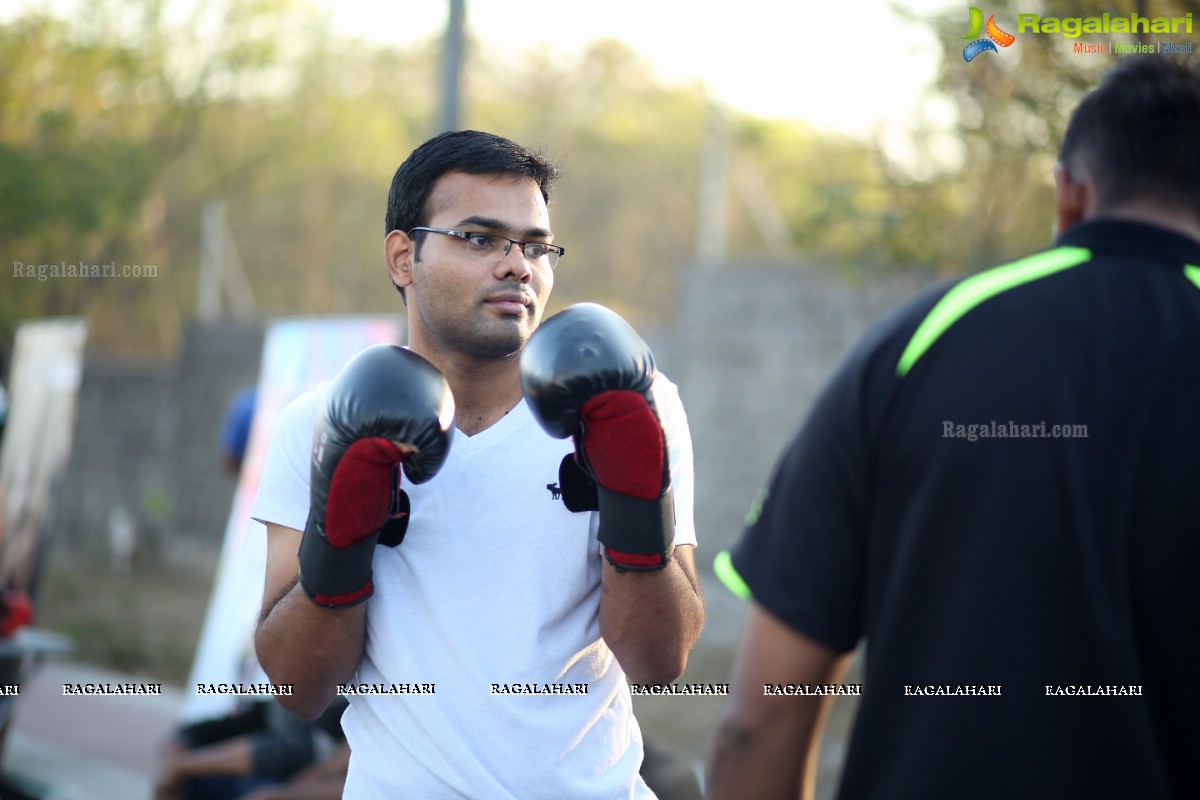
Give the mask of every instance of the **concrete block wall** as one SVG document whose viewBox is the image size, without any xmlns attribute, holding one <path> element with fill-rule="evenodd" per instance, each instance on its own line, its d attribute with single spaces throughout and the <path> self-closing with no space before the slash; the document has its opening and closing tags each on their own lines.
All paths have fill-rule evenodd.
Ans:
<svg viewBox="0 0 1200 800">
<path fill-rule="evenodd" d="M 108 524 L 114 507 L 130 511 L 137 527 L 139 558 L 161 559 L 178 566 L 209 572 L 214 567 L 230 509 L 235 480 L 222 470 L 219 444 L 221 425 L 228 401 L 239 388 L 257 382 L 263 332 L 259 323 L 235 324 L 227 322 L 212 326 L 192 325 L 186 332 L 179 358 L 161 362 L 131 364 L 97 352 L 86 353 L 77 407 L 75 438 L 60 504 L 53 558 L 87 562 L 109 559 Z"/>
<path fill-rule="evenodd" d="M 827 270 L 806 264 L 743 264 L 708 270 L 697 267 L 684 278 L 677 322 L 666 345 L 672 378 L 678 384 L 688 414 L 695 450 L 697 530 L 702 544 L 696 560 L 707 570 L 716 554 L 739 537 L 748 507 L 768 479 L 785 446 L 797 430 L 841 357 L 869 325 L 916 292 L 920 284 L 915 280 L 890 280 L 854 285 Z"/>
<path fill-rule="evenodd" d="M 258 384 L 264 332 L 261 323 L 224 323 L 214 326 L 194 325 L 186 331 L 170 406 L 164 413 L 174 413 L 178 448 L 169 462 L 174 472 L 172 514 L 175 524 L 175 547 L 178 555 L 188 557 L 185 548 L 192 547 L 203 553 L 220 547 L 229 517 L 236 479 L 222 467 L 220 433 L 229 400 L 243 387 Z"/>
<path fill-rule="evenodd" d="M 172 489 L 168 475 L 169 446 L 174 436 L 170 417 L 162 413 L 171 392 L 172 365 L 161 363 L 123 364 L 99 354 L 86 354 L 77 403 L 73 449 L 66 469 L 65 492 L 61 498 L 52 559 L 91 561 L 108 555 L 107 530 L 109 515 L 113 508 L 124 507 L 146 523 L 167 524 L 167 520 L 154 518 L 155 497 L 166 497 Z"/>
</svg>

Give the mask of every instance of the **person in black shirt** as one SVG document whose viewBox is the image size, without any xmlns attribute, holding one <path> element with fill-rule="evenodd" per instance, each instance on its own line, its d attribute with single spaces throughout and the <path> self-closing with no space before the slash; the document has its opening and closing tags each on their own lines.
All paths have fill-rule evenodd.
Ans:
<svg viewBox="0 0 1200 800">
<path fill-rule="evenodd" d="M 852 652 L 865 638 L 864 684 L 839 789 L 840 798 L 1200 798 L 1200 693 L 1193 682 L 1200 659 L 1200 114 L 1200 74 L 1164 56 L 1125 60 L 1073 111 L 1055 172 L 1058 241 L 1052 249 L 932 290 L 873 328 L 842 362 L 751 512 L 743 539 L 715 564 L 725 583 L 753 602 L 734 669 L 733 685 L 709 761 L 710 798 L 791 797 L 812 791 L 821 716 Z"/>
</svg>

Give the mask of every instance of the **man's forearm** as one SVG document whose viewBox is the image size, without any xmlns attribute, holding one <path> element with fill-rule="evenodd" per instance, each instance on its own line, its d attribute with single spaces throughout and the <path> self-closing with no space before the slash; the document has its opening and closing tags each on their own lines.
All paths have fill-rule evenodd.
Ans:
<svg viewBox="0 0 1200 800">
<path fill-rule="evenodd" d="M 677 679 L 685 669 L 689 652 L 703 628 L 705 615 L 702 595 L 691 558 L 691 547 L 679 547 L 667 568 L 648 572 L 634 571 L 619 572 L 610 564 L 604 564 L 600 610 L 601 634 L 630 680 L 635 683 L 669 683 Z"/>
<path fill-rule="evenodd" d="M 793 800 L 797 797 L 813 797 L 822 723 L 834 698 L 827 696 L 774 697 L 764 694 L 764 685 L 782 683 L 819 684 L 839 681 L 852 655 L 837 650 L 794 629 L 757 604 L 751 605 L 733 669 L 730 700 L 724 709 L 708 764 L 707 792 L 712 800 Z"/>
<path fill-rule="evenodd" d="M 794 800 L 798 798 L 811 798 L 815 783 L 816 757 L 806 752 L 814 739 L 795 735 L 791 728 L 783 727 L 772 728 L 749 725 L 740 720 L 726 717 L 719 726 L 709 760 L 708 789 L 710 798 L 736 800 Z M 804 698 L 802 702 L 813 707 L 804 717 L 813 718 L 818 716 L 822 698 Z"/>
<path fill-rule="evenodd" d="M 338 683 L 347 683 L 357 670 L 364 647 L 365 603 L 343 608 L 330 608 L 314 604 L 294 580 L 287 589 L 260 618 L 255 635 L 256 652 L 260 663 L 274 684 L 289 684 L 294 688 L 291 696 L 277 696 L 279 702 L 298 715 L 311 719 L 319 716 L 336 696 Z"/>
</svg>

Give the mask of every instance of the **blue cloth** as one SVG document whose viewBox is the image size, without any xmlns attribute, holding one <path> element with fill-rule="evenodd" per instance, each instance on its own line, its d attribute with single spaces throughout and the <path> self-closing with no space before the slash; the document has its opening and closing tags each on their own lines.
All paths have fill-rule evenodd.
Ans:
<svg viewBox="0 0 1200 800">
<path fill-rule="evenodd" d="M 240 462 L 243 458 L 246 450 L 256 401 L 256 387 L 248 387 L 241 390 L 233 397 L 228 406 L 222 428 L 221 440 L 224 453 Z"/>
</svg>

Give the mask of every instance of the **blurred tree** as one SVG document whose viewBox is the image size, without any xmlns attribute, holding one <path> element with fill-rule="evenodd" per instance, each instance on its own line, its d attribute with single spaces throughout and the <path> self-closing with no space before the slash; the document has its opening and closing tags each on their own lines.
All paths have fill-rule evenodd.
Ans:
<svg viewBox="0 0 1200 800">
<path fill-rule="evenodd" d="M 888 204 L 878 159 L 872 145 L 850 138 L 822 135 L 803 123 L 742 117 L 737 126 L 735 136 L 735 157 L 732 171 L 736 199 L 730 245 L 736 261 L 739 254 L 762 252 L 768 245 L 762 223 L 756 222 L 748 207 L 753 201 L 748 195 L 753 191 L 765 192 L 766 199 L 780 215 L 788 233 L 790 250 L 785 255 L 791 260 L 825 264 L 838 269 L 855 271 L 886 266 L 891 258 L 879 248 Z"/>
<path fill-rule="evenodd" d="M 5 291 L 0 294 L 0 335 L 9 336 L 15 317 L 73 312 L 104 290 L 102 282 L 77 280 L 36 281 L 15 279 L 18 264 L 104 262 L 129 252 L 131 240 L 138 236 L 143 203 L 161 165 L 161 154 L 178 147 L 186 129 L 168 125 L 159 112 L 163 89 L 152 63 L 154 51 L 73 39 L 67 23 L 43 16 L 26 16 L 0 30 L 0 178 L 0 251 L 13 262 L 14 274 L 5 275 Z"/>
<path fill-rule="evenodd" d="M 982 8 L 1006 31 L 1017 36 L 1014 45 L 965 61 L 962 52 L 968 20 L 965 6 L 935 18 L 931 24 L 944 51 L 935 90 L 956 112 L 949 132 L 926 126 L 915 137 L 921 155 L 951 166 L 919 179 L 895 162 L 883 161 L 894 218 L 885 228 L 884 246 L 894 263 L 930 266 L 942 273 L 969 272 L 1000 263 L 1049 244 L 1053 210 L 1053 165 L 1070 112 L 1106 69 L 1127 56 L 1074 53 L 1073 42 L 1192 41 L 1190 34 L 1086 34 L 1074 39 L 1055 33 L 1018 32 L 1018 12 L 1060 18 L 1099 14 L 1180 17 L 1189 12 L 1200 19 L 1200 3 L 1195 0 L 1117 0 L 1097 10 L 1081 10 L 1079 4 L 1062 0 L 1042 0 L 1036 4 L 1000 0 Z M 946 159 L 946 152 L 955 150 L 958 158 Z"/>
<path fill-rule="evenodd" d="M 408 152 L 433 132 L 437 103 L 440 36 L 400 49 L 331 37 L 329 23 L 302 0 L 224 0 L 200 5 L 189 20 L 167 18 L 161 0 L 101 0 L 66 21 L 35 13 L 0 28 L 0 254 L 23 263 L 155 263 L 157 280 L 17 280 L 0 271 L 0 348 L 20 318 L 57 313 L 88 313 L 96 343 L 129 350 L 169 351 L 196 305 L 202 208 L 222 196 L 241 259 L 263 314 L 402 312 L 382 267 L 382 216 L 391 175 Z M 762 259 L 817 263 L 860 274 L 913 267 L 954 273 L 983 267 L 1047 242 L 1052 157 L 1066 112 L 1104 64 L 1099 58 L 1073 55 L 1063 37 L 1022 35 L 1011 49 L 962 62 L 963 13 L 934 21 L 945 52 L 937 96 L 953 110 L 951 126 L 917 128 L 912 162 L 887 158 L 879 144 L 825 135 L 797 122 L 728 114 L 728 249 L 730 263 Z M 558 271 L 555 307 L 586 298 L 608 303 L 637 321 L 669 322 L 678 280 L 727 280 L 726 272 L 691 273 L 684 270 L 696 260 L 701 166 L 712 100 L 700 84 L 666 85 L 637 53 L 617 41 L 600 41 L 576 56 L 471 42 L 467 46 L 465 126 L 488 129 L 544 149 L 566 168 L 554 210 L 556 234 L 569 251 Z M 1006 4 L 996 7 L 999 20 L 1015 19 Z M 1045 14 L 1067 4 L 1044 2 Z"/>
<path fill-rule="evenodd" d="M 222 194 L 229 201 L 231 228 L 264 313 L 395 312 L 403 308 L 383 269 L 384 210 L 391 177 L 401 159 L 428 135 L 427 126 L 435 110 L 436 57 L 432 44 L 408 52 L 326 40 L 320 31 L 312 31 L 288 93 L 244 100 L 207 114 L 205 131 L 188 161 L 178 166 L 189 175 L 183 183 L 203 188 L 184 205 L 194 208 L 201 197 Z"/>
<path fill-rule="evenodd" d="M 666 86 L 654 75 L 642 57 L 617 40 L 600 40 L 576 58 L 566 59 L 553 54 L 534 56 L 506 69 L 502 53 L 481 50 L 469 90 L 468 125 L 490 129 L 542 149 L 564 166 L 564 178 L 553 204 L 556 235 L 569 251 L 557 269 L 554 305 L 560 307 L 586 298 L 609 304 L 635 319 L 664 319 L 669 314 L 679 267 L 694 258 L 697 184 L 707 98 L 700 85 Z"/>
<path fill-rule="evenodd" d="M 262 76 L 275 57 L 271 37 L 252 23 L 278 11 L 281 1 L 232 2 L 219 22 L 218 46 L 197 61 L 195 51 L 177 48 L 180 33 L 169 30 L 161 0 L 107 0 L 83 5 L 69 22 L 39 13 L 25 14 L 0 28 L 0 212 L 0 252 L 14 263 L 13 273 L 2 275 L 6 289 L 0 293 L 0 337 L 8 339 L 21 317 L 88 313 L 93 340 L 127 349 L 156 350 L 176 343 L 182 310 L 174 300 L 180 277 L 170 262 L 171 166 L 192 148 L 211 99 L 238 91 L 238 79 Z M 153 265 L 159 277 L 127 280 L 17 278 L 17 272 L 34 265 L 110 264 Z"/>
<path fill-rule="evenodd" d="M 550 53 L 510 69 L 483 51 L 481 69 L 475 69 L 467 123 L 492 129 L 523 142 L 544 143 L 563 160 L 567 172 L 555 205 L 555 229 L 569 253 L 558 269 L 554 303 L 561 306 L 585 298 L 607 302 L 633 318 L 667 324 L 673 309 L 676 280 L 713 280 L 714 274 L 687 271 L 696 262 L 698 201 L 707 114 L 712 101 L 701 85 L 666 86 L 654 76 L 644 59 L 619 41 L 597 41 L 575 61 Z M 729 114 L 728 259 L 732 264 L 764 258 L 855 265 L 889 263 L 879 249 L 886 199 L 881 168 L 870 144 L 822 135 L 802 123 Z M 765 213 L 781 226 L 786 252 L 756 218 Z"/>
</svg>

